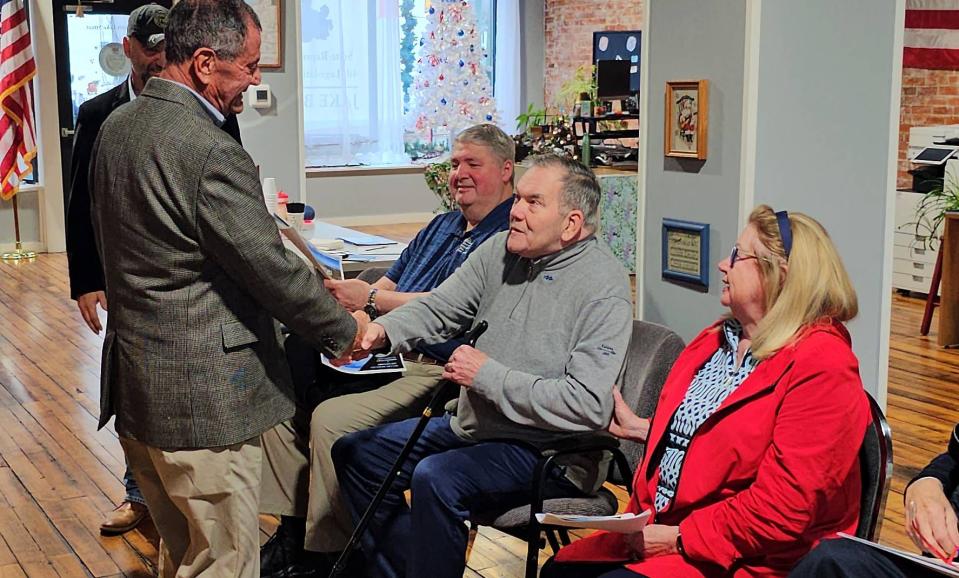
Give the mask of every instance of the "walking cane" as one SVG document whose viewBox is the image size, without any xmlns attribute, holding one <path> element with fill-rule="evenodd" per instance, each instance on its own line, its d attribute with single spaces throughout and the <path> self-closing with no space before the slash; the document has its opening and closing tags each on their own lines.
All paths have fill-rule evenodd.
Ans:
<svg viewBox="0 0 959 578">
<path fill-rule="evenodd" d="M 334 565 L 328 578 L 335 578 L 342 573 L 350 556 L 370 522 L 379 505 L 385 497 L 395 479 L 399 475 L 401 467 L 409 455 L 424 430 L 438 403 L 442 398 L 442 393 L 452 382 L 448 380 L 442 380 L 438 385 L 432 398 L 424 409 L 417 425 L 397 457 L 386 477 L 356 526 L 346 546 Z M 465 334 L 467 345 L 474 347 L 478 338 L 488 329 L 488 322 L 480 321 L 473 329 Z"/>
</svg>

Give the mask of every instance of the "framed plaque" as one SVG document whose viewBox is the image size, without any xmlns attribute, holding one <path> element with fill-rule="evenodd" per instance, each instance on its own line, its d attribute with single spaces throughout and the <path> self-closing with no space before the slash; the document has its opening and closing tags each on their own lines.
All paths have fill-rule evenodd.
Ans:
<svg viewBox="0 0 959 578">
<path fill-rule="evenodd" d="M 709 282 L 709 224 L 664 218 L 662 228 L 662 278 L 692 284 L 707 290 Z"/>
<path fill-rule="evenodd" d="M 283 64 L 282 4 L 282 0 L 246 0 L 256 13 L 260 21 L 262 29 L 261 34 L 261 57 L 259 65 L 261 69 L 275 69 L 282 68 Z"/>
</svg>

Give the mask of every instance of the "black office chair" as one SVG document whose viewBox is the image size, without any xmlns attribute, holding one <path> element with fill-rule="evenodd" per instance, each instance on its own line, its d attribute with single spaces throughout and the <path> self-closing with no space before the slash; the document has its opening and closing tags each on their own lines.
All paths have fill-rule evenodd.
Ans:
<svg viewBox="0 0 959 578">
<path fill-rule="evenodd" d="M 881 408 L 872 396 L 867 391 L 872 417 L 872 421 L 868 427 L 859 454 L 862 484 L 862 496 L 860 504 L 860 517 L 856 532 L 857 537 L 872 541 L 876 540 L 880 529 L 886 500 L 893 473 L 893 451 L 891 430 Z"/>
<path fill-rule="evenodd" d="M 571 541 L 566 528 L 540 525 L 536 520 L 535 513 L 544 512 L 568 515 L 612 515 L 618 511 L 618 499 L 609 489 L 602 488 L 594 495 L 545 499 L 544 494 L 545 478 L 556 458 L 564 455 L 603 451 L 611 452 L 613 460 L 607 479 L 614 484 L 623 485 L 632 492 L 632 473 L 643 459 L 644 445 L 614 438 L 607 434 L 591 433 L 578 438 L 568 439 L 543 452 L 534 474 L 530 504 L 503 510 L 477 513 L 470 521 L 470 548 L 480 525 L 487 525 L 528 542 L 525 578 L 536 578 L 538 571 L 538 553 L 547 543 L 554 552 Z M 626 362 L 626 368 L 620 387 L 625 401 L 640 417 L 652 417 L 664 382 L 675 360 L 684 348 L 683 340 L 671 329 L 652 323 L 635 320 Z"/>
</svg>

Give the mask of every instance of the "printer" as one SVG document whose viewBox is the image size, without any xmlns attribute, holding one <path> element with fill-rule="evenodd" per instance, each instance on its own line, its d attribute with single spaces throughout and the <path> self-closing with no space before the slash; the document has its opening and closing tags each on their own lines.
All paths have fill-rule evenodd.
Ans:
<svg viewBox="0 0 959 578">
<path fill-rule="evenodd" d="M 919 193 L 925 193 L 937 187 L 942 186 L 946 164 L 959 157 L 959 125 L 941 125 L 937 126 L 910 127 L 907 157 L 914 167 L 908 172 L 913 176 L 912 190 Z"/>
</svg>

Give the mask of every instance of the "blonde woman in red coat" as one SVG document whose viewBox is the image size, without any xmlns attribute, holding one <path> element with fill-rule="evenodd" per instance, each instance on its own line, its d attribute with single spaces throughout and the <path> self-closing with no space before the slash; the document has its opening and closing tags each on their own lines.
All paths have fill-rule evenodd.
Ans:
<svg viewBox="0 0 959 578">
<path fill-rule="evenodd" d="M 730 256 L 718 264 L 723 278 L 721 302 L 731 314 L 708 328 L 688 345 L 671 370 L 651 421 L 635 416 L 617 393 L 615 416 L 609 430 L 616 436 L 647 442 L 647 453 L 635 476 L 628 512 L 654 512 L 644 532 L 633 534 L 598 532 L 562 549 L 542 570 L 542 578 L 783 577 L 819 540 L 840 531 L 855 532 L 861 488 L 857 454 L 871 416 L 844 322 L 857 315 L 857 298 L 828 233 L 816 221 L 801 213 L 775 213 L 765 204 L 754 209 Z"/>
</svg>

